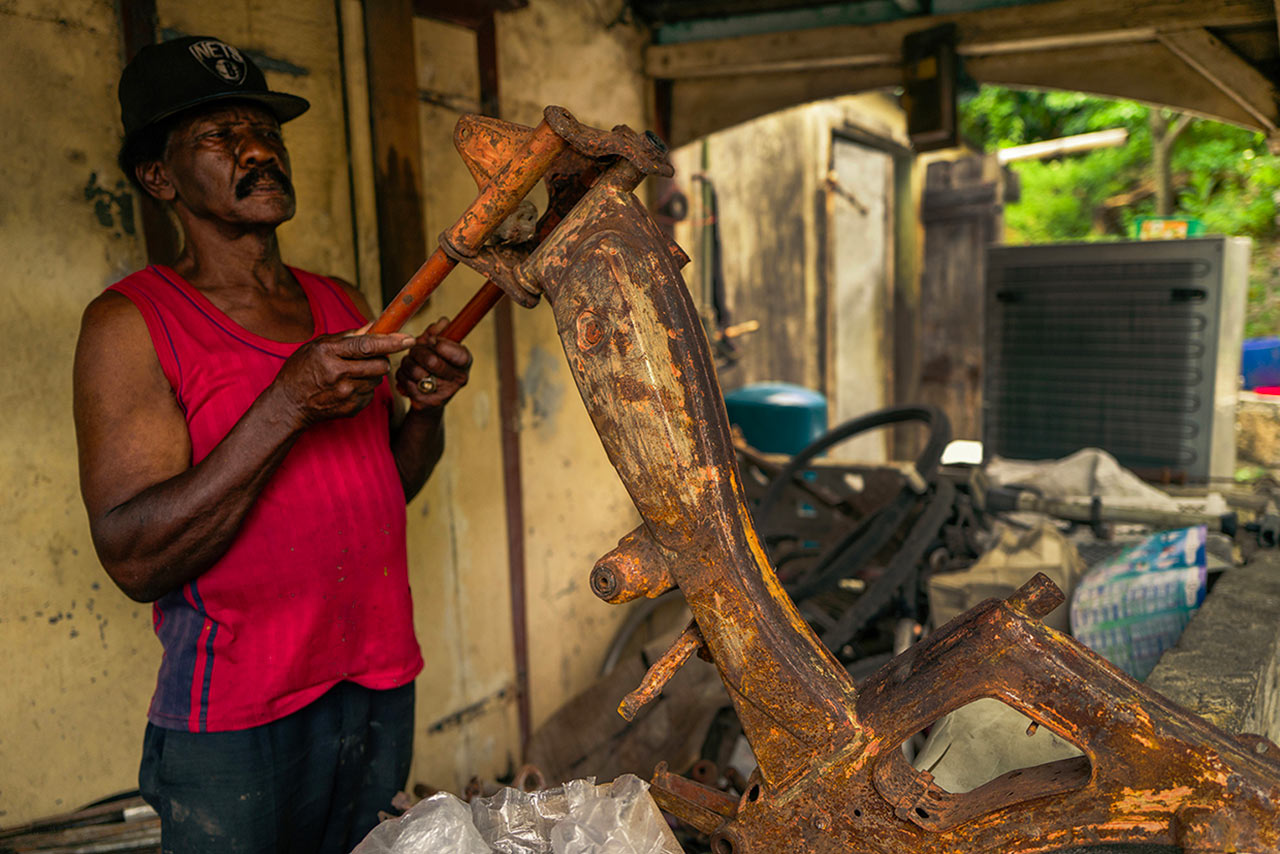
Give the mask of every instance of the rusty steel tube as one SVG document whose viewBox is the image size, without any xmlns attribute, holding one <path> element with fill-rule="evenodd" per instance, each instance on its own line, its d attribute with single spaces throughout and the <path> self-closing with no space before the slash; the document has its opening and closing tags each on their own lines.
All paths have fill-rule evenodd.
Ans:
<svg viewBox="0 0 1280 854">
<path fill-rule="evenodd" d="M 486 282 L 450 322 L 442 332 L 440 337 L 459 343 L 505 295 L 502 290 L 491 282 Z"/>
<path fill-rule="evenodd" d="M 474 255 L 492 234 L 514 211 L 519 203 L 538 182 L 567 145 L 544 120 L 532 130 L 514 156 L 482 191 L 451 228 L 441 236 L 441 242 L 449 246 L 455 254 Z M 398 331 L 459 262 L 439 247 L 410 279 L 370 328 L 371 333 L 388 333 Z"/>
<path fill-rule="evenodd" d="M 397 332 L 417 311 L 426 299 L 452 270 L 458 264 L 441 249 L 437 248 L 424 264 L 420 267 L 372 325 L 368 332 L 378 334 Z"/>
<path fill-rule="evenodd" d="M 442 242 L 446 242 L 462 254 L 473 254 L 503 221 L 514 212 L 518 205 L 543 176 L 547 170 L 567 147 L 565 140 L 555 133 L 544 119 L 530 133 L 514 156 L 482 191 L 452 227 L 442 235 Z"/>
</svg>

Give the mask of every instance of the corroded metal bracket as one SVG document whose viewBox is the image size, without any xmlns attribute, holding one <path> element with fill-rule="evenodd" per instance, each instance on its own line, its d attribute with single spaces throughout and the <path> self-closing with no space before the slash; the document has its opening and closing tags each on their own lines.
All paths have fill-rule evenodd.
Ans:
<svg viewBox="0 0 1280 854">
<path fill-rule="evenodd" d="M 651 697 L 672 668 L 703 646 L 718 668 L 759 764 L 739 800 L 658 768 L 652 792 L 663 807 L 711 836 L 715 854 L 770 852 L 1045 852 L 1070 846 L 1138 842 L 1202 851 L 1280 850 L 1280 751 L 1268 741 L 1232 737 L 1144 687 L 1038 619 L 1061 601 L 1061 592 L 1039 575 L 1006 601 L 989 600 L 894 659 L 857 689 L 843 668 L 818 641 L 780 585 L 752 524 L 734 457 L 724 406 L 701 324 L 678 270 L 687 259 L 657 228 L 632 192 L 646 174 L 666 174 L 655 141 L 619 128 L 610 134 L 583 128 L 562 111 L 551 107 L 536 129 L 468 117 L 459 124 L 459 148 L 481 187 L 480 198 L 448 234 L 450 261 L 473 259 L 519 200 L 515 192 L 536 171 L 552 187 L 552 202 L 529 245 L 486 266 L 495 281 L 548 297 L 573 376 L 603 444 L 644 522 L 596 566 L 591 586 L 603 599 L 620 602 L 679 586 L 695 622 L 624 709 Z M 1012 772 L 966 794 L 950 794 L 907 764 L 897 746 L 946 713 L 986 696 L 1000 700 L 1079 747 L 1082 757 Z"/>
</svg>

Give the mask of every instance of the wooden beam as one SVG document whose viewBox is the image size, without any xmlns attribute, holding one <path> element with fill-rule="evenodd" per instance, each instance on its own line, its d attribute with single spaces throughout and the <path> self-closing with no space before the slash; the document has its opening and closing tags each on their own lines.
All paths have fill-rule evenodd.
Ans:
<svg viewBox="0 0 1280 854">
<path fill-rule="evenodd" d="M 859 68 L 743 75 L 734 77 L 709 77 L 674 81 L 672 85 L 669 136 L 668 143 L 673 147 L 682 145 L 705 135 L 772 112 L 799 104 L 866 91 L 892 88 L 902 84 L 902 70 L 894 64 Z"/>
<path fill-rule="evenodd" d="M 1106 97 L 1125 98 L 1169 107 L 1195 115 L 1262 130 L 1255 117 L 1198 72 L 1176 58 L 1158 41 L 1142 43 L 1103 44 L 1081 49 L 1042 50 L 1022 53 L 1001 53 L 971 57 L 965 64 L 966 72 L 977 82 L 1017 87 L 1079 91 Z M 901 70 L 897 65 L 885 64 L 846 69 L 797 71 L 684 79 L 672 82 L 671 145 L 675 146 L 772 111 L 815 100 L 901 85 Z"/>
<path fill-rule="evenodd" d="M 1046 2 L 929 17 L 930 25 L 954 22 L 958 29 L 960 54 L 966 56 L 1153 40 L 1158 31 L 1211 26 L 1243 26 L 1274 21 L 1274 0 L 1126 0 L 1053 0 Z M 652 45 L 646 51 L 646 73 L 655 78 L 673 79 L 786 71 L 843 68 L 900 63 L 902 38 L 922 27 L 921 20 L 908 18 L 879 24 L 793 31 L 669 45 Z"/>
<path fill-rule="evenodd" d="M 1158 38 L 1169 50 L 1213 84 L 1255 118 L 1258 124 L 1270 134 L 1274 134 L 1280 121 L 1280 112 L 1277 107 L 1277 92 L 1274 83 L 1204 28 L 1159 32 Z"/>
<path fill-rule="evenodd" d="M 1188 65 L 1178 61 L 1162 44 L 1153 41 L 1148 43 L 1104 45 L 1085 50 L 1068 49 L 1020 54 L 1002 54 L 971 58 L 965 62 L 965 70 L 978 82 L 1007 86 L 1078 91 L 1106 97 L 1130 99 L 1150 104 L 1166 106 L 1185 112 L 1256 129 L 1260 127 L 1254 116 Z"/>
<path fill-rule="evenodd" d="M 413 0 L 369 0 L 363 4 L 377 214 L 382 298 L 385 306 L 427 258 L 421 171 L 422 156 L 419 135 L 419 111 L 416 52 L 413 37 Z"/>
<path fill-rule="evenodd" d="M 444 21 L 475 30 L 491 24 L 494 13 L 515 11 L 527 7 L 529 0 L 414 0 L 414 11 L 417 16 Z"/>
</svg>

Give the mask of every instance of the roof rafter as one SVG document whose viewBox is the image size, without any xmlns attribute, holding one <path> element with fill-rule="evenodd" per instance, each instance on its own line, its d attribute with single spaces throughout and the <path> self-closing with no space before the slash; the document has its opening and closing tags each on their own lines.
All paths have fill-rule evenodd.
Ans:
<svg viewBox="0 0 1280 854">
<path fill-rule="evenodd" d="M 1156 38 L 1180 59 L 1212 83 L 1250 114 L 1265 131 L 1274 136 L 1280 128 L 1280 114 L 1276 87 L 1269 79 L 1204 28 L 1194 28 L 1183 30 L 1160 32 Z"/>
<path fill-rule="evenodd" d="M 1153 40 L 1159 31 L 1203 27 L 1230 27 L 1272 22 L 1276 17 L 1275 0 L 1130 0 L 1120 5 L 1113 0 L 1053 0 L 1047 2 L 928 17 L 928 24 L 956 23 L 958 32 L 958 49 L 962 56 Z M 902 37 L 921 28 L 921 18 L 909 18 L 880 24 L 801 30 L 649 47 L 646 58 L 646 71 L 654 78 L 673 79 L 829 68 L 848 68 L 901 62 Z"/>
</svg>

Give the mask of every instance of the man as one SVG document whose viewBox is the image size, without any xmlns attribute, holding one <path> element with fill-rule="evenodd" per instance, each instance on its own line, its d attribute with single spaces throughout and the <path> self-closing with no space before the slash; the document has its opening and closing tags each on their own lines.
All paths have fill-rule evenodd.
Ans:
<svg viewBox="0 0 1280 854">
<path fill-rule="evenodd" d="M 217 39 L 194 36 L 146 48 L 124 69 L 119 88 L 125 136 L 120 165 L 139 188 L 171 207 L 186 244 L 173 268 L 152 265 L 112 286 L 88 306 L 83 319 L 73 378 L 82 490 L 97 553 L 113 581 L 134 600 L 154 602 L 154 624 L 165 651 L 150 709 L 140 774 L 141 791 L 160 813 L 165 852 L 347 852 L 361 839 L 407 778 L 412 738 L 413 680 L 423 665 L 413 630 L 405 551 L 405 502 L 420 489 L 443 452 L 442 408 L 467 380 L 471 357 L 462 346 L 439 338 L 443 319 L 420 336 L 358 334 L 371 312 L 359 291 L 345 283 L 289 267 L 281 260 L 275 229 L 295 214 L 290 165 L 279 126 L 309 108 L 305 99 L 268 90 L 262 72 L 243 53 Z M 412 408 L 396 420 L 388 355 L 407 350 L 395 379 Z"/>
</svg>

